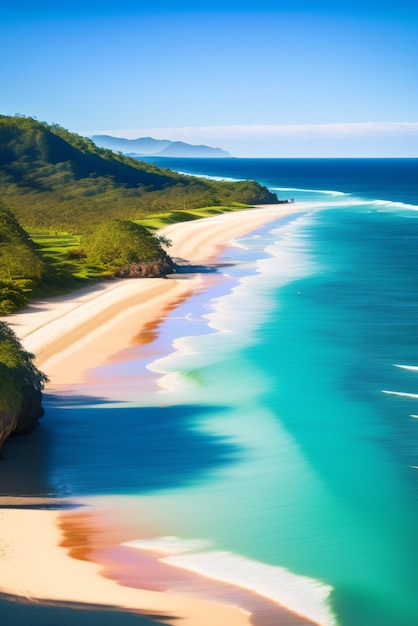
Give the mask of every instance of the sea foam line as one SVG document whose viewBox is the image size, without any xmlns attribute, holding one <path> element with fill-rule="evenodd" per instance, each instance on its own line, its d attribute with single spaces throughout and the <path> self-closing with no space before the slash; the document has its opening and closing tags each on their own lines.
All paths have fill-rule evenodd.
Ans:
<svg viewBox="0 0 418 626">
<path fill-rule="evenodd" d="M 272 190 L 275 191 L 290 191 L 303 192 L 316 193 L 334 196 L 346 196 L 351 195 L 344 192 L 331 190 L 309 189 L 304 188 L 282 187 L 273 187 Z"/>
<path fill-rule="evenodd" d="M 380 199 L 368 199 L 361 196 L 361 194 L 354 196 L 352 193 L 332 190 L 326 190 L 285 187 L 272 187 L 271 191 L 289 191 L 311 193 L 315 193 L 327 195 L 334 197 L 345 196 L 346 200 L 338 204 L 343 205 L 361 206 L 364 205 L 373 205 L 379 207 L 385 207 L 399 209 L 418 210 L 418 205 L 410 203 L 406 203 L 399 201 Z"/>
<path fill-rule="evenodd" d="M 195 386 L 194 380 L 184 376 L 182 372 L 206 367 L 220 361 L 226 355 L 239 349 L 243 344 L 250 345 L 256 338 L 257 329 L 278 305 L 274 296 L 274 289 L 313 272 L 315 265 L 306 249 L 306 244 L 300 233 L 300 226 L 310 223 L 312 216 L 303 213 L 286 224 L 273 225 L 269 234 L 274 236 L 270 244 L 263 244 L 263 252 L 267 253 L 269 257 L 259 259 L 255 264 L 250 274 L 239 278 L 238 283 L 227 293 L 210 301 L 210 311 L 202 316 L 202 320 L 211 332 L 196 336 L 183 336 L 174 340 L 172 346 L 173 350 L 170 354 L 147 365 L 147 369 L 161 375 L 158 383 L 162 390 L 171 392 L 184 390 L 190 393 Z M 240 243 L 243 238 L 237 238 L 236 243 Z M 217 340 L 222 333 L 222 342 Z"/>
<path fill-rule="evenodd" d="M 204 546 L 206 542 L 197 540 L 186 541 L 176 537 L 160 537 L 153 539 L 128 541 L 122 544 L 134 548 L 165 552 L 171 555 L 162 557 L 160 561 L 167 564 L 184 569 L 209 578 L 245 589 L 265 598 L 271 600 L 297 614 L 310 619 L 319 626 L 337 626 L 337 622 L 328 604 L 328 600 L 332 587 L 309 577 L 297 575 L 282 567 L 270 565 L 241 556 L 228 551 L 218 551 L 192 552 L 197 548 Z"/>
<path fill-rule="evenodd" d="M 183 175 L 217 181 L 227 181 L 232 182 L 239 181 L 243 181 L 246 179 L 231 177 L 217 175 L 197 174 L 196 173 L 190 174 L 192 173 L 182 171 L 178 171 L 178 173 Z"/>
<path fill-rule="evenodd" d="M 396 395 L 396 396 L 412 398 L 418 399 L 418 394 L 416 393 L 401 392 L 389 390 L 382 390 L 383 393 L 390 395 Z"/>
<path fill-rule="evenodd" d="M 418 210 L 418 205 L 416 205 L 408 203 L 404 203 L 399 201 L 383 200 L 373 200 L 375 201 L 370 201 L 370 204 L 373 204 L 377 206 L 386 206 L 411 210 Z"/>
</svg>

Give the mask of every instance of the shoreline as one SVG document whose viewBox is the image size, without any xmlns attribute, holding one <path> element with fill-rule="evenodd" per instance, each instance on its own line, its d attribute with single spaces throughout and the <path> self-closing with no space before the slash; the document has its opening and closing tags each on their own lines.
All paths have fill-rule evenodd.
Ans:
<svg viewBox="0 0 418 626">
<path fill-rule="evenodd" d="M 156 320 L 162 319 L 175 302 L 184 300 L 207 284 L 213 275 L 192 273 L 166 278 L 134 279 L 115 279 L 101 282 L 65 295 L 35 301 L 18 313 L 0 317 L 0 320 L 8 323 L 28 352 L 35 354 L 35 363 L 50 379 L 49 386 L 88 383 L 88 370 L 105 363 L 122 349 L 134 345 L 133 339 Z M 216 264 L 216 258 L 233 240 L 282 217 L 302 212 L 315 207 L 315 203 L 291 203 L 274 205 L 260 205 L 256 208 L 243 210 L 171 225 L 160 232 L 172 241 L 171 256 L 200 264 Z M 79 367 L 81 353 L 83 366 Z"/>
<path fill-rule="evenodd" d="M 36 353 L 36 363 L 50 378 L 47 388 L 57 388 L 62 391 L 70 385 L 89 383 L 89 370 L 104 364 L 131 345 L 145 344 L 146 340 L 132 343 L 133 339 L 164 319 L 170 309 L 205 287 L 211 275 L 185 274 L 181 278 L 155 279 L 124 279 L 97 284 L 66 296 L 35 302 L 20 313 L 0 318 L 10 324 L 27 351 Z M 1 507 L 6 504 L 0 496 L 0 547 L 4 556 L 0 563 L 0 582 L 0 593 L 40 600 L 46 604 L 50 601 L 114 607 L 143 614 L 162 615 L 186 626 L 243 626 L 249 623 L 251 612 L 216 601 L 208 601 L 188 595 L 126 587 L 116 581 L 104 577 L 100 564 L 73 559 L 62 544 L 62 531 L 60 527 L 65 519 L 77 516 L 77 512 Z M 283 217 L 316 208 L 316 203 L 296 203 L 292 204 L 267 205 L 194 221 L 175 224 L 160 231 L 172 241 L 171 255 L 201 264 L 216 262 L 216 256 L 236 238 Z M 63 573 L 58 581 L 53 572 L 58 570 Z M 39 562 L 46 563 L 40 575 Z"/>
</svg>

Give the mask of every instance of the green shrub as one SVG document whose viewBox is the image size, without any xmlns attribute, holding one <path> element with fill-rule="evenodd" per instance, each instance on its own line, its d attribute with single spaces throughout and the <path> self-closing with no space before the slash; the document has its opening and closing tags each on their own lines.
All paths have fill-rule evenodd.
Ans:
<svg viewBox="0 0 418 626">
<path fill-rule="evenodd" d="M 0 281 L 0 315 L 9 315 L 27 304 L 28 299 L 22 288 L 15 284 L 7 282 Z"/>
<path fill-rule="evenodd" d="M 86 255 L 86 261 L 88 265 L 95 268 L 99 267 L 112 272 L 128 266 L 133 263 L 140 263 L 160 258 L 163 254 L 159 241 L 142 225 L 126 220 L 111 220 L 101 224 L 84 237 L 83 248 Z"/>
</svg>

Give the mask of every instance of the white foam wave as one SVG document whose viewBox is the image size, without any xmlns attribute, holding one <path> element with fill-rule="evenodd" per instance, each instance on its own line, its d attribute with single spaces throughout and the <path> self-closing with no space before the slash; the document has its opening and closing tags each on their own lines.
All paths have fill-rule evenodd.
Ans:
<svg viewBox="0 0 418 626">
<path fill-rule="evenodd" d="M 351 195 L 344 192 L 332 190 L 309 189 L 304 188 L 282 187 L 275 187 L 271 189 L 274 191 L 290 191 L 301 192 L 316 193 L 334 196 L 342 196 Z"/>
<path fill-rule="evenodd" d="M 350 193 L 332 190 L 326 190 L 285 187 L 273 187 L 271 191 L 289 191 L 309 193 L 317 193 L 332 196 L 332 197 L 345 196 L 347 199 L 344 204 L 356 206 L 367 205 L 371 205 L 379 207 L 384 207 L 396 209 L 418 210 L 418 205 L 410 203 L 405 203 L 400 201 L 396 201 L 381 199 L 368 199 L 358 196 L 354 196 Z"/>
<path fill-rule="evenodd" d="M 386 206 L 389 208 L 403 209 L 412 210 L 418 210 L 418 205 L 396 201 L 382 200 L 372 200 L 367 203 L 377 206 Z"/>
<path fill-rule="evenodd" d="M 203 540 L 187 540 L 170 536 L 130 541 L 122 544 L 133 548 L 164 552 L 170 555 L 160 558 L 161 562 L 196 573 L 209 578 L 245 589 L 273 601 L 295 613 L 310 619 L 320 626 L 336 626 L 337 622 L 329 607 L 328 600 L 332 587 L 312 578 L 295 574 L 282 567 L 270 565 L 241 556 L 228 551 L 200 551 L 208 547 L 208 542 Z"/>
<path fill-rule="evenodd" d="M 205 540 L 187 540 L 173 536 L 163 536 L 161 537 L 155 537 L 148 539 L 131 540 L 120 544 L 122 545 L 139 549 L 160 552 L 167 554 L 182 554 L 198 550 L 204 550 L 208 548 L 210 544 Z"/>
<path fill-rule="evenodd" d="M 178 171 L 178 173 L 183 175 L 192 176 L 196 178 L 200 178 L 217 181 L 227 181 L 231 182 L 240 181 L 246 180 L 245 179 L 222 176 L 221 176 L 202 174 L 191 173 L 189 172 Z"/>
<path fill-rule="evenodd" d="M 385 207 L 389 209 L 397 209 L 395 210 L 404 209 L 418 211 L 418 205 L 394 200 L 369 199 L 359 196 L 354 196 L 350 193 L 341 191 L 334 191 L 326 189 L 298 189 L 290 187 L 274 187 L 271 191 L 297 191 L 307 193 L 321 193 L 332 197 L 345 196 L 347 200 L 337 204 L 343 206 L 343 204 L 358 206 L 369 205 L 380 207 Z"/>
<path fill-rule="evenodd" d="M 416 393 L 403 392 L 388 390 L 382 390 L 383 393 L 390 395 L 394 395 L 402 397 L 406 397 L 411 398 L 418 399 L 418 394 Z"/>
<path fill-rule="evenodd" d="M 283 568 L 269 565 L 243 557 L 227 551 L 214 551 L 210 552 L 172 556 L 161 559 L 165 563 L 189 570 L 201 575 L 254 592 L 300 615 L 312 620 L 320 626 L 336 626 L 336 621 L 328 605 L 328 598 L 333 588 L 310 578 L 294 574 Z"/>
<path fill-rule="evenodd" d="M 202 322 L 202 318 L 201 317 L 197 318 L 194 317 L 193 313 L 187 313 L 184 318 L 191 322 L 196 322 L 200 323 Z M 173 317 L 169 318 L 172 319 L 176 319 Z"/>
<path fill-rule="evenodd" d="M 412 371 L 418 371 L 418 366 L 412 366 L 399 364 L 395 364 L 395 367 Z"/>
<path fill-rule="evenodd" d="M 417 205 L 395 201 L 376 199 L 375 200 L 357 196 L 352 196 L 348 193 L 327 191 L 323 190 L 310 190 L 294 189 L 293 191 L 315 192 L 336 197 L 341 196 L 341 199 L 330 201 L 323 201 L 317 204 L 319 207 L 324 209 L 328 207 L 333 208 L 340 206 L 351 206 L 349 207 L 366 206 L 384 208 L 391 210 L 418 210 L 418 205 Z M 279 189 L 275 187 L 274 191 L 278 191 Z M 292 191 L 292 189 L 287 189 L 287 191 Z"/>
<path fill-rule="evenodd" d="M 227 358 L 228 353 L 237 351 L 242 344 L 250 345 L 258 330 L 277 305 L 274 289 L 311 273 L 316 266 L 306 249 L 306 241 L 300 229 L 301 225 L 309 224 L 312 218 L 311 214 L 304 214 L 284 225 L 274 226 L 271 231 L 274 236 L 270 245 L 263 243 L 264 250 L 269 253 L 270 257 L 259 259 L 254 265 L 255 271 L 239 279 L 238 284 L 227 294 L 212 300 L 210 304 L 210 312 L 201 317 L 214 332 L 176 339 L 173 343 L 173 353 L 146 366 L 152 371 L 162 374 L 159 383 L 160 387 L 167 391 L 181 390 L 190 392 L 199 380 L 187 373 L 211 365 Z M 218 342 L 218 337 L 222 332 L 222 340 Z M 204 391 L 199 387 L 199 394 Z"/>
</svg>

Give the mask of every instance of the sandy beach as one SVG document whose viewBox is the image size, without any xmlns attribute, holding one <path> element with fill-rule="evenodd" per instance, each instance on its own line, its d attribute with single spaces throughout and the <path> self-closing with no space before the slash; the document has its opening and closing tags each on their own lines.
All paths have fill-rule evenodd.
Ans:
<svg viewBox="0 0 418 626">
<path fill-rule="evenodd" d="M 19 597 L 27 604 L 58 603 L 123 610 L 143 616 L 148 624 L 147 615 L 161 615 L 164 623 L 175 623 L 187 626 L 238 626 L 251 623 L 251 611 L 230 604 L 189 597 L 161 590 L 133 588 L 103 575 L 103 564 L 70 556 L 71 551 L 63 538 L 63 519 L 68 526 L 76 512 L 56 510 L 13 508 L 14 500 L 0 498 L 0 593 Z M 18 314 L 0 318 L 9 323 L 26 349 L 36 355 L 36 365 L 49 376 L 48 387 L 56 389 L 73 384 L 89 384 L 89 370 L 117 357 L 117 353 L 135 343 L 141 343 L 141 332 L 166 315 L 171 308 L 205 286 L 209 276 L 191 273 L 165 279 L 123 280 L 110 280 L 65 296 L 35 302 Z M 214 263 L 219 252 L 235 238 L 288 214 L 309 210 L 313 205 L 305 203 L 262 206 L 252 209 L 170 226 L 162 232 L 173 242 L 169 254 L 195 263 Z M 285 625 L 294 623 L 288 615 Z M 302 619 L 297 624 L 309 623 Z"/>
<path fill-rule="evenodd" d="M 172 304 L 186 298 L 204 285 L 204 278 L 198 274 L 186 274 L 166 279 L 117 279 L 105 281 L 66 295 L 34 302 L 18 313 L 0 318 L 9 324 L 20 340 L 24 348 L 35 355 L 37 366 L 47 374 L 53 384 L 67 384 L 86 380 L 85 375 L 90 368 L 104 362 L 122 348 L 129 346 L 133 338 L 154 320 L 162 317 Z M 271 221 L 292 213 L 308 210 L 312 205 L 307 203 L 262 205 L 254 209 L 223 214 L 215 217 L 174 224 L 161 231 L 172 243 L 170 255 L 198 264 L 216 263 L 216 257 L 234 238 L 247 233 Z"/>
</svg>

